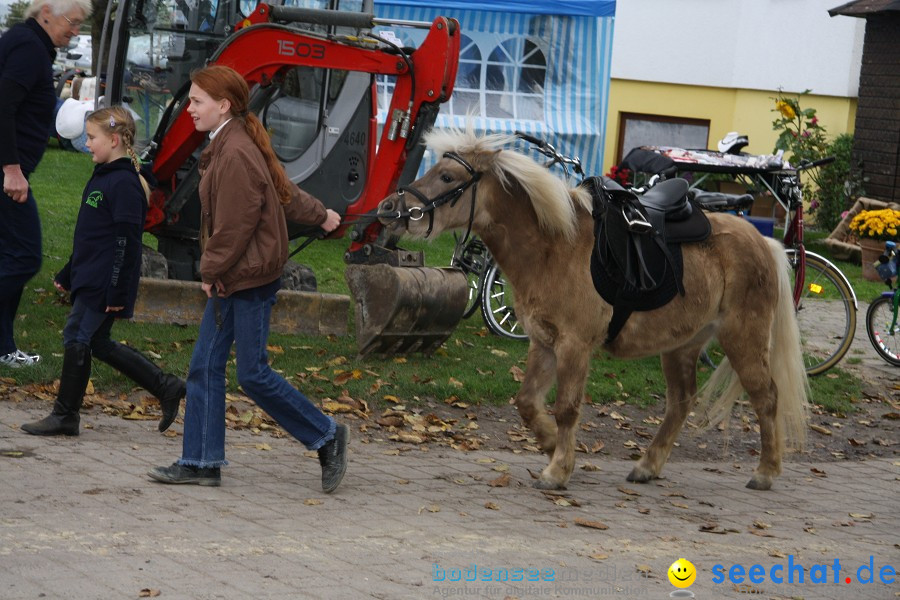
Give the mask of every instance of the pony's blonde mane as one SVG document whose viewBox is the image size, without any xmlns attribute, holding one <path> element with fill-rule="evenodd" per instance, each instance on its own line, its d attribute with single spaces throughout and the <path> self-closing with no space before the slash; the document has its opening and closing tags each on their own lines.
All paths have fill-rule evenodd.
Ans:
<svg viewBox="0 0 900 600">
<path fill-rule="evenodd" d="M 563 236 L 570 241 L 574 238 L 576 231 L 575 203 L 590 211 L 590 196 L 582 187 L 570 188 L 564 180 L 526 155 L 508 149 L 518 138 L 504 134 L 489 134 L 477 136 L 470 125 L 465 131 L 454 129 L 431 130 L 425 137 L 425 142 L 439 158 L 446 152 L 455 152 L 467 160 L 478 171 L 493 174 L 506 192 L 511 192 L 513 179 L 519 184 L 530 200 L 540 227 L 549 233 Z"/>
</svg>

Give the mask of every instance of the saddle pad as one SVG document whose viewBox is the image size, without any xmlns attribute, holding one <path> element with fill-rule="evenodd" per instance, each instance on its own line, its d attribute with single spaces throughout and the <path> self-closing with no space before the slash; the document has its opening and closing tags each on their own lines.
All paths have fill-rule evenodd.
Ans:
<svg viewBox="0 0 900 600">
<path fill-rule="evenodd" d="M 664 221 L 663 213 L 642 208 L 654 226 L 653 232 L 641 234 L 628 231 L 623 219 L 597 186 L 589 186 L 595 198 L 595 242 L 591 257 L 590 268 L 593 285 L 602 298 L 614 307 L 606 343 L 614 339 L 632 312 L 653 310 L 669 303 L 682 288 L 683 261 L 681 244 L 705 240 L 712 230 L 706 215 L 693 204 L 690 217 L 682 221 Z M 641 263 L 642 278 L 637 282 L 632 264 L 638 257 Z"/>
<path fill-rule="evenodd" d="M 608 303 L 615 306 L 621 304 L 628 306 L 631 310 L 646 311 L 661 307 L 671 301 L 678 292 L 678 287 L 675 276 L 676 270 L 680 276 L 683 269 L 683 261 L 680 243 L 669 243 L 667 246 L 674 262 L 674 269 L 669 266 L 667 261 L 663 261 L 661 269 L 663 273 L 660 284 L 655 290 L 647 291 L 638 289 L 626 282 L 620 270 L 613 265 L 606 265 L 600 260 L 596 244 L 591 255 L 590 268 L 593 285 L 602 298 Z"/>
</svg>

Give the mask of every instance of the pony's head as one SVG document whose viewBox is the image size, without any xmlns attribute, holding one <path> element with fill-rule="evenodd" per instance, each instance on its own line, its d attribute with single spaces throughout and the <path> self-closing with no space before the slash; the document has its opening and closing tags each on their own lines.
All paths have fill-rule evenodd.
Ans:
<svg viewBox="0 0 900 600">
<path fill-rule="evenodd" d="M 381 201 L 378 212 L 382 222 L 389 227 L 404 228 L 411 237 L 432 237 L 444 231 L 470 228 L 478 234 L 509 211 L 532 210 L 538 223 L 546 232 L 571 238 L 575 232 L 574 209 L 568 186 L 565 182 L 529 157 L 509 149 L 515 141 L 514 136 L 495 134 L 477 136 L 471 126 L 464 130 L 435 130 L 426 135 L 425 142 L 439 160 L 421 178 Z M 577 202 L 588 203 L 587 196 L 575 192 Z"/>
</svg>

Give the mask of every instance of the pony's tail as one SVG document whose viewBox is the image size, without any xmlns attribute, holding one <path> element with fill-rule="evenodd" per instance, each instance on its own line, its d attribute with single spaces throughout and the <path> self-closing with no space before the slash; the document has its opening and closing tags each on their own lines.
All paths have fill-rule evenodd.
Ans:
<svg viewBox="0 0 900 600">
<path fill-rule="evenodd" d="M 802 355 L 800 336 L 793 300 L 793 290 L 790 267 L 783 246 L 773 239 L 766 238 L 775 261 L 778 281 L 778 297 L 770 337 L 770 372 L 777 388 L 777 399 L 776 438 L 779 444 L 793 450 L 802 450 L 805 444 L 809 410 L 808 398 L 809 386 Z M 699 427 L 706 429 L 722 423 L 730 416 L 733 405 L 745 394 L 736 373 L 726 357 L 697 394 L 696 412 L 704 417 Z"/>
<path fill-rule="evenodd" d="M 782 243 L 767 237 L 778 270 L 779 294 L 770 342 L 770 362 L 778 392 L 777 424 L 789 450 L 802 450 L 805 444 L 809 417 L 809 384 L 802 353 L 800 334 L 793 298 L 792 270 Z"/>
</svg>

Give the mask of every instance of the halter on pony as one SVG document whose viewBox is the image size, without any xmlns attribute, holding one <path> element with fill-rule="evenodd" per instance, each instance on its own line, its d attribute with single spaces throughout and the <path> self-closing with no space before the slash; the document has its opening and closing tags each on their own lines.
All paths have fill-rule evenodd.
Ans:
<svg viewBox="0 0 900 600">
<path fill-rule="evenodd" d="M 397 193 L 401 198 L 401 208 L 405 209 L 387 214 L 379 214 L 379 218 L 403 219 L 417 221 L 427 214 L 429 218 L 429 225 L 424 237 L 428 237 L 433 230 L 434 210 L 448 202 L 452 208 L 469 187 L 472 187 L 472 200 L 467 230 L 463 243 L 468 239 L 474 217 L 475 205 L 475 200 L 477 196 L 477 184 L 483 174 L 477 171 L 464 159 L 456 153 L 447 151 L 443 154 L 443 158 L 449 158 L 457 162 L 464 167 L 471 177 L 467 182 L 434 198 L 429 198 L 410 186 L 401 186 Z M 406 210 L 402 197 L 408 191 L 422 203 L 424 207 L 412 207 Z"/>
</svg>

